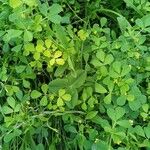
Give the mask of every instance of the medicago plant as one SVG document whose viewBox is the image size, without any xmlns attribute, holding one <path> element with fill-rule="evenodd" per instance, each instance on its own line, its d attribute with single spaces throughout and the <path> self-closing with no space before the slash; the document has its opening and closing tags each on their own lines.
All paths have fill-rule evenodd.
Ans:
<svg viewBox="0 0 150 150">
<path fill-rule="evenodd" d="M 127 150 L 150 149 L 150 45 L 150 2 L 146 0 L 63 0 L 0 0 L 0 149 L 3 150 Z"/>
</svg>

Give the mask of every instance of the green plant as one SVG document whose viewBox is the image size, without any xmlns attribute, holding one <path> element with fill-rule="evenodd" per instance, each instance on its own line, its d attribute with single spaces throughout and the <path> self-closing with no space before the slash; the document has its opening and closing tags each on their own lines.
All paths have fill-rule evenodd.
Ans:
<svg viewBox="0 0 150 150">
<path fill-rule="evenodd" d="M 149 44 L 150 14 L 149 10 L 150 4 L 148 0 L 129 0 L 113 1 L 106 0 L 102 1 L 82 0 L 77 1 L 73 0 L 54 0 L 50 1 L 46 0 L 0 0 L 0 101 L 0 149 L 5 150 L 30 150 L 34 149 L 39 150 L 101 150 L 125 150 L 150 149 L 150 85 L 149 81 L 150 71 L 150 51 Z"/>
</svg>

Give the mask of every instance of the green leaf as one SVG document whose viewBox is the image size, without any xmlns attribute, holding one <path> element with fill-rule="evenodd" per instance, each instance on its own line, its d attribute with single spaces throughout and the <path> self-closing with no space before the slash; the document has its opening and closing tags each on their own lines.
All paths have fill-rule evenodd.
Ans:
<svg viewBox="0 0 150 150">
<path fill-rule="evenodd" d="M 44 145 L 41 143 L 36 146 L 36 150 L 44 150 Z"/>
<path fill-rule="evenodd" d="M 71 101 L 70 101 L 68 106 L 71 110 L 72 109 L 76 106 L 78 105 L 78 93 L 77 89 L 69 89 L 69 92 L 71 96 Z"/>
<path fill-rule="evenodd" d="M 137 135 L 144 137 L 145 137 L 144 129 L 139 125 L 137 125 L 134 129 Z"/>
<path fill-rule="evenodd" d="M 22 5 L 22 1 L 20 0 L 9 0 L 9 4 L 12 8 L 16 8 Z"/>
<path fill-rule="evenodd" d="M 127 100 L 130 101 L 134 101 L 135 100 L 135 96 L 131 94 L 127 95 Z"/>
<path fill-rule="evenodd" d="M 33 33 L 29 31 L 25 30 L 24 33 L 24 40 L 25 42 L 29 42 L 33 40 Z"/>
<path fill-rule="evenodd" d="M 120 28 L 123 34 L 127 28 L 127 27 L 131 27 L 131 26 L 128 21 L 127 21 L 125 17 L 121 16 L 117 18 Z"/>
<path fill-rule="evenodd" d="M 131 71 L 131 67 L 130 69 L 129 65 L 124 65 L 121 72 L 121 76 L 125 76 L 127 74 Z"/>
<path fill-rule="evenodd" d="M 49 7 L 50 6 L 46 3 L 42 3 L 44 4 L 39 5 L 39 9 L 41 14 L 45 16 L 47 16 Z"/>
<path fill-rule="evenodd" d="M 104 102 L 106 104 L 110 104 L 111 102 L 111 93 L 109 93 L 106 97 L 105 95 Z"/>
<path fill-rule="evenodd" d="M 75 127 L 70 125 L 65 125 L 64 127 L 65 131 L 73 133 L 77 133 L 77 131 Z"/>
<path fill-rule="evenodd" d="M 30 88 L 30 82 L 26 80 L 23 80 L 23 86 L 26 88 Z"/>
<path fill-rule="evenodd" d="M 16 52 L 17 52 L 21 51 L 22 45 L 21 43 L 20 45 L 18 45 L 12 48 L 11 51 Z"/>
<path fill-rule="evenodd" d="M 19 91 L 15 93 L 17 98 L 21 101 L 22 101 L 23 95 L 23 93 L 20 89 Z"/>
<path fill-rule="evenodd" d="M 45 96 L 43 96 L 40 102 L 41 107 L 42 106 L 46 106 L 48 103 L 47 97 Z"/>
<path fill-rule="evenodd" d="M 35 60 L 39 60 L 40 58 L 40 53 L 39 52 L 35 52 L 33 56 L 33 57 Z"/>
<path fill-rule="evenodd" d="M 35 50 L 34 44 L 33 43 L 29 43 L 24 45 L 24 49 L 29 52 L 34 52 Z"/>
<path fill-rule="evenodd" d="M 9 142 L 16 137 L 21 135 L 22 131 L 18 129 L 13 129 L 15 130 L 11 133 L 6 134 L 4 137 L 5 144 L 6 143 L 8 143 Z"/>
<path fill-rule="evenodd" d="M 48 85 L 46 84 L 42 84 L 41 89 L 44 94 L 46 94 L 48 91 Z"/>
<path fill-rule="evenodd" d="M 13 109 L 11 109 L 11 108 L 7 106 L 3 106 L 2 109 L 3 113 L 5 114 L 9 114 L 13 113 Z"/>
<path fill-rule="evenodd" d="M 150 26 L 150 14 L 146 14 L 148 15 L 143 15 L 145 16 L 141 18 L 142 22 L 144 26 L 145 27 L 146 27 Z"/>
<path fill-rule="evenodd" d="M 59 97 L 63 96 L 66 92 L 66 90 L 64 89 L 60 89 L 59 92 Z"/>
<path fill-rule="evenodd" d="M 94 58 L 91 60 L 91 64 L 95 66 L 93 67 L 99 67 L 103 65 L 99 60 L 98 58 Z"/>
<path fill-rule="evenodd" d="M 73 70 L 75 73 L 74 64 L 70 56 L 68 56 L 68 62 L 69 68 Z"/>
<path fill-rule="evenodd" d="M 87 113 L 86 118 L 87 119 L 91 119 L 95 117 L 97 115 L 98 111 L 91 111 Z"/>
<path fill-rule="evenodd" d="M 57 101 L 57 106 L 60 107 L 64 105 L 64 103 L 62 99 L 63 98 L 58 98 Z"/>
<path fill-rule="evenodd" d="M 139 8 L 134 5 L 132 0 L 124 0 L 124 1 L 128 7 L 130 7 L 136 11 L 140 16 L 143 16 L 143 13 L 138 9 Z"/>
<path fill-rule="evenodd" d="M 109 149 L 109 145 L 105 142 L 100 140 L 101 141 L 97 141 L 92 144 L 92 149 L 90 150 L 108 150 Z"/>
<path fill-rule="evenodd" d="M 105 53 L 103 51 L 99 51 L 96 53 L 96 57 L 102 62 L 104 62 L 105 58 Z"/>
<path fill-rule="evenodd" d="M 35 90 L 34 89 L 31 93 L 31 98 L 33 99 L 37 99 L 38 98 L 42 95 L 39 91 Z"/>
<path fill-rule="evenodd" d="M 104 27 L 106 25 L 107 21 L 108 20 L 104 17 L 103 17 L 100 19 L 101 27 Z"/>
<path fill-rule="evenodd" d="M 117 61 L 113 63 L 113 68 L 116 73 L 120 74 L 121 72 L 121 62 Z"/>
<path fill-rule="evenodd" d="M 126 101 L 126 97 L 125 96 L 121 96 L 117 98 L 117 103 L 120 107 L 121 106 L 125 105 Z"/>
<path fill-rule="evenodd" d="M 145 134 L 149 140 L 150 138 L 150 125 L 146 127 L 144 127 L 144 130 Z"/>
<path fill-rule="evenodd" d="M 95 91 L 98 93 L 107 93 L 107 91 L 101 84 L 97 83 L 95 83 Z"/>
<path fill-rule="evenodd" d="M 143 103 L 142 108 L 144 111 L 145 112 L 147 113 L 149 109 L 149 105 L 148 104 L 144 104 Z"/>
<path fill-rule="evenodd" d="M 37 5 L 37 1 L 35 0 L 24 0 L 24 3 L 28 5 L 30 7 L 36 6 Z"/>
<path fill-rule="evenodd" d="M 77 71 L 76 72 L 77 76 L 76 77 L 72 77 L 69 79 L 67 79 L 71 82 L 69 84 L 70 88 L 77 88 L 81 87 L 84 83 L 86 79 L 87 75 L 87 72 L 83 70 L 79 70 Z"/>
<path fill-rule="evenodd" d="M 64 94 L 62 97 L 62 99 L 66 101 L 70 101 L 71 99 L 71 95 L 69 94 Z"/>
<path fill-rule="evenodd" d="M 67 36 L 66 31 L 64 27 L 58 24 L 57 23 L 54 27 L 55 33 L 56 31 L 56 36 L 57 38 L 65 49 L 67 49 L 69 44 L 67 40 Z"/>
<path fill-rule="evenodd" d="M 66 79 L 61 79 L 57 78 L 57 79 L 51 81 L 48 86 L 49 86 L 49 92 L 56 92 L 60 89 L 67 87 L 68 87 L 68 80 Z"/>
<path fill-rule="evenodd" d="M 116 120 L 117 120 L 124 116 L 125 112 L 124 108 L 120 107 L 118 107 L 115 109 L 116 115 Z"/>
<path fill-rule="evenodd" d="M 83 110 L 87 110 L 87 106 L 85 102 L 81 105 L 81 107 Z"/>
<path fill-rule="evenodd" d="M 17 73 L 21 73 L 25 70 L 26 66 L 22 65 L 18 65 L 20 66 L 15 66 L 15 68 Z"/>
<path fill-rule="evenodd" d="M 56 15 L 55 13 L 55 15 L 49 14 L 49 17 L 48 17 L 50 21 L 56 24 L 60 24 L 61 20 L 62 22 L 62 17 L 60 15 Z"/>
<path fill-rule="evenodd" d="M 21 107 L 20 103 L 19 105 L 18 103 L 14 109 L 14 112 L 19 112 Z"/>
<path fill-rule="evenodd" d="M 6 134 L 4 137 L 5 144 L 6 143 L 7 143 L 11 141 L 12 139 L 16 137 L 14 134 L 15 133 L 9 133 L 10 134 Z"/>
<path fill-rule="evenodd" d="M 115 113 L 116 113 L 114 109 L 110 108 L 108 108 L 107 111 L 108 116 L 114 121 L 116 121 L 116 118 Z"/>
<path fill-rule="evenodd" d="M 129 120 L 119 120 L 121 121 L 117 121 L 117 124 L 121 126 L 121 127 L 128 128 L 131 126 Z"/>
<path fill-rule="evenodd" d="M 64 10 L 62 9 L 61 5 L 57 4 L 53 4 L 51 7 L 50 5 L 48 17 L 50 21 L 51 21 L 56 24 L 59 24 L 61 22 L 62 18 L 60 15 L 57 15 L 62 11 Z"/>
<path fill-rule="evenodd" d="M 52 40 L 50 39 L 46 39 L 45 42 L 45 46 L 48 48 L 50 48 L 52 44 Z"/>
<path fill-rule="evenodd" d="M 117 72 L 115 72 L 113 68 L 112 70 L 112 65 L 109 72 L 110 77 L 115 78 L 121 77 L 120 76 Z"/>
<path fill-rule="evenodd" d="M 7 35 L 6 33 L 4 37 L 3 38 L 3 39 L 5 42 L 9 42 L 11 39 L 15 38 L 20 37 L 20 36 L 23 32 L 24 31 L 13 29 L 9 29 L 11 30 L 7 30 Z"/>
<path fill-rule="evenodd" d="M 133 100 L 135 101 L 129 101 L 129 107 L 132 109 L 130 110 L 137 111 L 141 106 L 141 104 L 139 100 L 137 99 Z"/>
<path fill-rule="evenodd" d="M 125 113 L 125 110 L 121 107 L 117 107 L 116 109 L 110 108 L 107 109 L 107 113 L 110 118 L 114 121 L 116 121 L 121 118 L 122 118 Z"/>
<path fill-rule="evenodd" d="M 13 97 L 9 97 L 8 96 L 7 101 L 10 107 L 12 107 L 14 110 L 16 102 L 14 98 Z"/>
<path fill-rule="evenodd" d="M 58 4 L 54 4 L 56 3 L 52 4 L 49 8 L 50 13 L 53 14 L 57 14 L 61 12 L 62 10 L 63 12 L 62 6 Z"/>
<path fill-rule="evenodd" d="M 114 59 L 113 55 L 110 54 L 105 57 L 105 62 L 104 60 L 105 66 L 107 64 L 111 64 L 114 60 Z"/>
</svg>

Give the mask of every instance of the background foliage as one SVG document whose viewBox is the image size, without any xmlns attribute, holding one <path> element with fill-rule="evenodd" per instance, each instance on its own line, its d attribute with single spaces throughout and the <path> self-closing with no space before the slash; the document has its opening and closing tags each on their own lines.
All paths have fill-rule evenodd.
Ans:
<svg viewBox="0 0 150 150">
<path fill-rule="evenodd" d="M 0 149 L 5 150 L 102 150 L 125 150 L 150 149 L 150 80 L 150 50 L 149 45 L 150 31 L 150 2 L 146 0 L 61 0 L 0 0 Z"/>
</svg>

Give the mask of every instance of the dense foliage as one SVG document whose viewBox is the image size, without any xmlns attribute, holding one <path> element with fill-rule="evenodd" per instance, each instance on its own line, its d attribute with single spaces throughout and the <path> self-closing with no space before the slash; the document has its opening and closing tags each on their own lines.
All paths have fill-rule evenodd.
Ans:
<svg viewBox="0 0 150 150">
<path fill-rule="evenodd" d="M 5 150 L 114 150 L 127 150 L 150 149 L 150 46 L 150 4 L 149 0 L 0 0 L 0 149 Z"/>
</svg>

